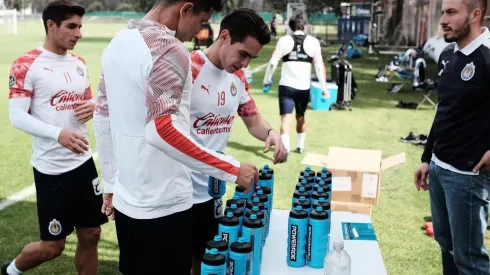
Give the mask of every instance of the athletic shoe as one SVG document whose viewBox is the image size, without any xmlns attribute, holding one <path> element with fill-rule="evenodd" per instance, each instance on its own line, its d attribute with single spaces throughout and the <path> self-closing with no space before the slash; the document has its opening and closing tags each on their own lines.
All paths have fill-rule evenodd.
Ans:
<svg viewBox="0 0 490 275">
<path fill-rule="evenodd" d="M 10 262 L 5 264 L 4 264 L 1 269 L 1 274 L 4 275 L 10 275 L 7 273 L 7 269 L 10 264 Z"/>
<path fill-rule="evenodd" d="M 302 154 L 306 151 L 305 150 L 304 148 L 299 148 L 299 146 L 296 150 L 296 153 Z"/>
<path fill-rule="evenodd" d="M 416 144 L 420 142 L 419 141 L 417 137 L 418 136 L 415 136 L 413 132 L 410 132 L 408 136 L 406 137 L 401 137 L 400 140 L 402 142 L 412 143 Z"/>
</svg>

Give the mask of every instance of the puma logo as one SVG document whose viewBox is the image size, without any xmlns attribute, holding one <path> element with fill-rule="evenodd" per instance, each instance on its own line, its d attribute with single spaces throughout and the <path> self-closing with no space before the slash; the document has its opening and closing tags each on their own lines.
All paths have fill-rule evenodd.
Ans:
<svg viewBox="0 0 490 275">
<path fill-rule="evenodd" d="M 443 66 L 443 67 L 440 71 L 438 75 L 439 76 L 441 76 L 446 67 L 447 63 L 449 63 L 449 61 L 442 60 L 442 62 L 441 62 Z"/>
<path fill-rule="evenodd" d="M 210 86 L 209 84 L 207 88 L 203 85 L 201 85 L 201 89 L 207 91 L 208 95 L 210 95 L 210 94 L 209 90 Z"/>
</svg>

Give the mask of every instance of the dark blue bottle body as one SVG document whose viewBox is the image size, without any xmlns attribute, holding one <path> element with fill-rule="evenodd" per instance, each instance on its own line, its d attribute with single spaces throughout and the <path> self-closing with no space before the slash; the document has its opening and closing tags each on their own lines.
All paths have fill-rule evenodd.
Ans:
<svg viewBox="0 0 490 275">
<path fill-rule="evenodd" d="M 290 211 L 288 222 L 287 257 L 287 262 L 288 266 L 295 267 L 302 267 L 306 265 L 306 246 L 307 242 L 306 235 L 307 237 L 308 219 L 308 213 L 299 206 L 294 210 Z"/>
</svg>

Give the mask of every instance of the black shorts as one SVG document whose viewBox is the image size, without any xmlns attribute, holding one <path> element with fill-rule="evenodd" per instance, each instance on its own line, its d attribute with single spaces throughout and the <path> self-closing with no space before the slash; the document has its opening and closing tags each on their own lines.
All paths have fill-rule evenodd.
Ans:
<svg viewBox="0 0 490 275">
<path fill-rule="evenodd" d="M 41 240 L 46 241 L 53 241 L 63 239 L 74 231 L 74 228 L 92 228 L 97 227 L 109 221 L 107 217 L 101 213 L 102 202 L 102 187 L 99 181 L 97 172 L 94 160 L 91 158 L 75 169 L 60 175 L 51 175 L 43 174 L 33 167 L 37 199 L 37 206 Z"/>
<path fill-rule="evenodd" d="M 299 90 L 291 87 L 280 85 L 279 88 L 279 103 L 280 115 L 291 114 L 294 107 L 296 111 L 296 115 L 300 116 L 304 116 L 305 113 L 308 106 L 310 94 L 310 90 Z"/>
<path fill-rule="evenodd" d="M 191 237 L 191 233 L 193 229 L 192 216 L 192 209 L 190 209 L 167 216 L 153 219 L 135 219 L 127 216 L 115 209 L 115 222 L 120 254 L 119 259 L 119 271 L 125 275 L 142 274 L 161 274 L 190 275 L 192 264 Z"/>
<path fill-rule="evenodd" d="M 219 224 L 218 220 L 223 214 L 223 208 L 222 199 L 211 199 L 211 200 L 201 203 L 193 205 L 193 221 L 194 225 L 193 236 L 193 257 L 202 257 L 204 254 L 207 242 L 214 239 L 214 238 L 218 233 Z"/>
</svg>

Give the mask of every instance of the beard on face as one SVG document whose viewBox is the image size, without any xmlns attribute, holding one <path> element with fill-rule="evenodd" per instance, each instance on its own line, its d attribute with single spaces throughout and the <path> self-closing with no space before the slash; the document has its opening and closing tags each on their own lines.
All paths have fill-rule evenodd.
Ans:
<svg viewBox="0 0 490 275">
<path fill-rule="evenodd" d="M 469 20 L 470 22 L 469 15 L 468 15 L 465 20 L 465 21 L 462 26 L 456 29 L 452 29 L 452 31 L 453 35 L 451 37 L 447 37 L 447 35 L 444 35 L 444 39 L 446 43 L 449 43 L 461 41 L 463 39 L 469 34 L 470 30 L 470 27 Z"/>
</svg>

